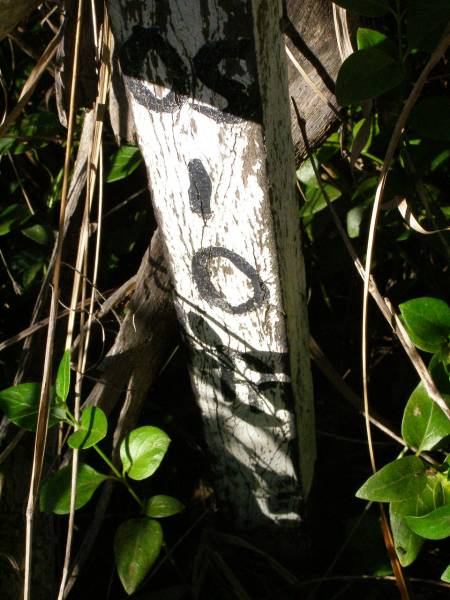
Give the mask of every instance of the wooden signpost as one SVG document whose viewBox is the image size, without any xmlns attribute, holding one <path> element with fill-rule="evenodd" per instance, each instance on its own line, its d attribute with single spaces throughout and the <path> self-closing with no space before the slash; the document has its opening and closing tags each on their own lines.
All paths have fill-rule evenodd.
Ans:
<svg viewBox="0 0 450 600">
<path fill-rule="evenodd" d="M 276 529 L 296 528 L 303 517 L 301 506 L 311 486 L 315 455 L 314 424 L 311 378 L 307 345 L 308 334 L 305 283 L 299 236 L 298 210 L 294 194 L 295 174 L 283 35 L 281 30 L 282 0 L 110 0 L 109 8 L 118 54 L 152 191 L 155 211 L 164 240 L 175 289 L 175 305 L 191 356 L 190 373 L 195 394 L 201 410 L 219 500 L 229 510 L 237 527 L 249 530 L 270 526 Z"/>
</svg>

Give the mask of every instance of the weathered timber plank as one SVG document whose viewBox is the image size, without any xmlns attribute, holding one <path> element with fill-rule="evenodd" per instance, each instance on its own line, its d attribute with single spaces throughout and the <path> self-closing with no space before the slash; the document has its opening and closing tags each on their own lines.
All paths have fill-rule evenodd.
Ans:
<svg viewBox="0 0 450 600">
<path fill-rule="evenodd" d="M 191 351 L 191 379 L 203 415 L 205 434 L 213 460 L 218 496 L 229 508 L 238 527 L 252 529 L 262 525 L 295 526 L 301 521 L 301 503 L 310 488 L 315 453 L 311 383 L 308 354 L 305 286 L 294 194 L 294 156 L 291 136 L 284 46 L 281 28 L 281 3 L 256 0 L 175 0 L 136 2 L 109 0 L 110 15 L 141 148 L 145 161 L 153 194 L 155 211 L 168 251 L 168 259 L 175 286 L 175 306 Z"/>
<path fill-rule="evenodd" d="M 283 22 L 286 43 L 308 76 L 326 99 L 335 104 L 334 85 L 341 62 L 333 21 L 331 0 L 286 0 L 286 16 Z M 328 105 L 304 79 L 292 63 L 288 61 L 289 94 L 294 97 L 301 108 L 301 115 L 305 122 L 309 143 L 313 147 L 322 141 L 336 121 L 336 116 Z M 113 78 L 113 93 L 110 97 L 110 118 L 117 140 L 121 138 L 133 143 L 135 139 L 128 103 L 118 76 L 118 70 L 115 65 L 115 74 Z M 296 154 L 300 158 L 304 158 L 306 153 L 303 140 L 292 107 L 292 132 Z"/>
</svg>

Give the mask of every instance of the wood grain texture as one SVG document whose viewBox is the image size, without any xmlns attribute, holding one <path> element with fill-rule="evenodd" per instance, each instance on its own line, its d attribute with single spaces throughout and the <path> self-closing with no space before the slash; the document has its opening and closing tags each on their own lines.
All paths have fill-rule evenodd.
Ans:
<svg viewBox="0 0 450 600">
<path fill-rule="evenodd" d="M 304 303 L 305 288 L 298 235 L 295 230 L 294 163 L 290 126 L 284 45 L 281 30 L 281 4 L 243 1 L 208 1 L 122 2 L 110 1 L 110 14 L 141 147 L 152 188 L 155 210 L 167 249 L 175 287 L 175 304 L 191 353 L 191 378 L 203 416 L 205 433 L 211 453 L 218 495 L 239 527 L 250 529 L 264 525 L 297 526 L 301 519 L 300 505 L 309 487 L 314 457 L 310 378 L 306 344 L 289 358 L 287 328 L 292 336 L 291 345 L 295 349 L 308 337 Z M 303 441 L 302 476 L 298 467 L 298 437 Z M 280 274 L 296 292 L 283 292 Z M 309 416 L 298 421 L 301 431 L 296 430 L 295 413 Z M 294 319 L 287 323 L 283 301 Z M 295 402 L 303 406 L 295 411 Z"/>
<path fill-rule="evenodd" d="M 285 32 L 285 42 L 309 77 L 329 101 L 335 103 L 334 90 L 335 81 L 341 63 L 334 28 L 331 0 L 286 0 L 287 8 L 282 27 Z M 305 119 L 307 134 L 312 148 L 321 142 L 336 122 L 336 116 L 330 108 L 305 81 L 290 61 L 288 64 L 289 94 L 294 97 L 301 108 L 301 116 Z M 113 77 L 114 92 L 110 101 L 111 121 L 117 139 L 121 138 L 130 142 L 135 142 L 135 135 L 127 99 L 122 87 L 120 77 Z M 291 106 L 292 120 L 292 134 L 298 159 L 304 158 L 306 154 L 304 143 Z M 116 74 L 120 70 L 116 67 Z"/>
</svg>

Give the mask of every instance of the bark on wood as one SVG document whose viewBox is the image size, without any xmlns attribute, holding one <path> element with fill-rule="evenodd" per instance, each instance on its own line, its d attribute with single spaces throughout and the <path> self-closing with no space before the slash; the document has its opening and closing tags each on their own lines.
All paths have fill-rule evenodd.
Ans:
<svg viewBox="0 0 450 600">
<path fill-rule="evenodd" d="M 284 47 L 280 30 L 281 3 L 243 2 L 183 2 L 110 3 L 110 12 L 140 141 L 153 189 L 155 208 L 166 243 L 175 284 L 177 312 L 192 350 L 191 377 L 204 418 L 206 436 L 214 459 L 219 494 L 232 511 L 235 522 L 242 528 L 253 528 L 262 524 L 295 525 L 300 521 L 300 502 L 310 487 L 314 457 L 313 424 L 305 306 L 305 286 L 299 244 L 293 183 L 294 166 L 290 127 Z M 296 432 L 293 403 L 297 406 L 301 469 L 296 466 Z"/>
<path fill-rule="evenodd" d="M 100 381 L 93 387 L 86 404 L 100 406 L 108 414 L 113 410 L 119 400 L 127 390 L 128 382 L 131 376 L 134 392 L 133 405 L 126 419 L 133 419 L 130 415 L 139 411 L 142 405 L 141 401 L 152 384 L 173 347 L 176 327 L 176 321 L 171 294 L 172 290 L 164 257 L 164 247 L 158 231 L 153 236 L 149 248 L 145 254 L 138 272 L 136 288 L 129 303 L 126 317 L 122 323 L 113 345 L 102 362 L 100 369 Z"/>
</svg>

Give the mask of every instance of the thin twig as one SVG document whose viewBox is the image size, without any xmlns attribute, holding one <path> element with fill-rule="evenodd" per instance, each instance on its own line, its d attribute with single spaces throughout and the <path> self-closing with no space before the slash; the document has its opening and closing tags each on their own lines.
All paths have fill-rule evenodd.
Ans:
<svg viewBox="0 0 450 600">
<path fill-rule="evenodd" d="M 78 9 L 71 88 L 68 130 L 60 208 L 58 236 L 55 253 L 55 263 L 52 280 L 52 287 L 51 302 L 43 371 L 43 375 L 35 440 L 30 486 L 26 514 L 25 558 L 24 573 L 24 600 L 30 600 L 31 590 L 33 519 L 39 490 L 46 444 L 50 403 L 50 396 L 52 361 L 56 322 L 58 304 L 63 235 L 66 208 L 69 185 L 69 170 L 75 121 L 75 108 L 76 80 L 78 68 L 78 60 L 80 39 L 81 12 L 83 0 L 79 1 Z M 56 44 L 59 40 L 59 32 L 52 42 L 54 48 L 46 50 L 49 61 L 56 50 Z M 11 119 L 7 118 L 2 127 L 11 123 Z M 29 91 L 22 98 L 26 98 Z M 30 86 L 31 91 L 35 88 Z"/>
</svg>

